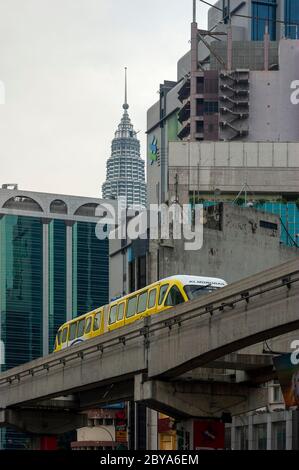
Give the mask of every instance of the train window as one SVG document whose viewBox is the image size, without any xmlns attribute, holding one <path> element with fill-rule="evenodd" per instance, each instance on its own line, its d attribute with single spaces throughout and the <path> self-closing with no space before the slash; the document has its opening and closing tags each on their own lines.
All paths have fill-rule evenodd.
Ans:
<svg viewBox="0 0 299 470">
<path fill-rule="evenodd" d="M 76 336 L 77 326 L 77 322 L 75 322 L 70 325 L 69 339 L 70 341 L 74 340 Z"/>
<path fill-rule="evenodd" d="M 169 284 L 166 284 L 160 287 L 159 301 L 159 305 L 161 305 L 162 304 L 166 293 L 169 286 Z"/>
<path fill-rule="evenodd" d="M 99 329 L 100 328 L 101 312 L 98 312 L 94 317 L 93 331 L 95 331 Z"/>
<path fill-rule="evenodd" d="M 67 341 L 68 327 L 65 327 L 62 332 L 62 343 L 65 343 Z"/>
<path fill-rule="evenodd" d="M 86 320 L 85 330 L 85 334 L 86 334 L 90 333 L 91 329 L 92 322 L 92 318 L 90 315 Z"/>
<path fill-rule="evenodd" d="M 78 328 L 77 337 L 79 337 L 83 336 L 84 332 L 85 323 L 85 319 L 81 319 L 83 320 L 80 320 L 78 324 Z"/>
<path fill-rule="evenodd" d="M 153 308 L 156 304 L 157 290 L 156 288 L 152 290 L 149 293 L 148 305 L 148 309 L 149 309 Z"/>
<path fill-rule="evenodd" d="M 184 302 L 184 299 L 182 294 L 177 286 L 173 286 L 170 290 L 167 297 L 165 304 L 165 306 L 175 306 L 180 304 Z"/>
<path fill-rule="evenodd" d="M 189 300 L 193 300 L 197 298 L 202 295 L 211 293 L 218 289 L 217 287 L 213 286 L 209 283 L 205 285 L 188 285 L 184 287 L 185 292 Z"/>
<path fill-rule="evenodd" d="M 113 305 L 112 307 L 111 305 L 109 319 L 109 324 L 112 324 L 116 322 L 117 318 L 117 310 L 118 306 L 117 305 Z"/>
<path fill-rule="evenodd" d="M 61 341 L 61 331 L 62 330 L 58 331 L 57 338 L 57 345 L 60 345 Z"/>
<path fill-rule="evenodd" d="M 129 318 L 135 315 L 136 314 L 137 302 L 137 296 L 133 297 L 128 300 L 128 305 L 127 310 L 126 317 Z"/>
<path fill-rule="evenodd" d="M 138 304 L 137 313 L 139 314 L 145 311 L 146 310 L 147 302 L 147 292 L 143 292 L 145 293 L 140 294 L 138 300 Z"/>
<path fill-rule="evenodd" d="M 125 304 L 124 302 L 120 304 L 119 303 L 118 310 L 118 314 L 117 319 L 118 321 L 123 320 L 124 316 L 125 308 Z"/>
</svg>

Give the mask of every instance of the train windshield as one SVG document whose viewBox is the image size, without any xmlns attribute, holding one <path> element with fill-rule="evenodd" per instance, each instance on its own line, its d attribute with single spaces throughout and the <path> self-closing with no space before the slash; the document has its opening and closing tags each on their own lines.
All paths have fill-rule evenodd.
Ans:
<svg viewBox="0 0 299 470">
<path fill-rule="evenodd" d="M 218 289 L 219 288 L 214 286 L 211 284 L 206 284 L 204 285 L 186 285 L 184 288 L 186 294 L 189 300 L 193 300 L 201 296 L 202 295 L 208 294 Z"/>
</svg>

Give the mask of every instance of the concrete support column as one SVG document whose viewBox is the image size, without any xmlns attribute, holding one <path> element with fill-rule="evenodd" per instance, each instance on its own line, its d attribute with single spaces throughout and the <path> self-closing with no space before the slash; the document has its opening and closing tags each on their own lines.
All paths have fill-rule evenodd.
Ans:
<svg viewBox="0 0 299 470">
<path fill-rule="evenodd" d="M 271 450 L 272 448 L 272 417 L 271 413 L 267 413 L 267 450 Z"/>
<path fill-rule="evenodd" d="M 191 79 L 190 88 L 190 140 L 195 142 L 196 138 L 196 90 L 197 80 L 196 73 L 198 70 L 198 27 L 197 22 L 193 21 L 191 25 Z"/>
<path fill-rule="evenodd" d="M 233 62 L 233 52 L 232 33 L 232 29 L 230 25 L 227 31 L 227 70 L 230 71 L 232 70 Z"/>
<path fill-rule="evenodd" d="M 73 229 L 74 221 L 66 221 L 66 311 L 67 309 L 66 316 L 66 320 L 68 321 L 72 319 L 73 315 Z"/>
<path fill-rule="evenodd" d="M 266 25 L 266 28 L 264 36 L 264 70 L 267 71 L 269 70 L 269 54 L 270 38 L 268 30 L 268 25 Z"/>
<path fill-rule="evenodd" d="M 254 444 L 253 427 L 253 416 L 251 415 L 249 416 L 248 417 L 248 450 L 254 450 Z"/>
<path fill-rule="evenodd" d="M 236 438 L 236 417 L 232 417 L 231 434 L 231 449 L 234 450 L 239 450 L 237 445 Z"/>
<path fill-rule="evenodd" d="M 43 227 L 43 355 L 49 354 L 49 222 L 51 222 L 47 219 L 42 219 Z"/>
<path fill-rule="evenodd" d="M 147 408 L 147 450 L 158 450 L 158 412 L 149 408 Z"/>
<path fill-rule="evenodd" d="M 289 410 L 285 412 L 286 414 L 286 450 L 292 450 L 293 446 L 293 412 Z"/>
</svg>

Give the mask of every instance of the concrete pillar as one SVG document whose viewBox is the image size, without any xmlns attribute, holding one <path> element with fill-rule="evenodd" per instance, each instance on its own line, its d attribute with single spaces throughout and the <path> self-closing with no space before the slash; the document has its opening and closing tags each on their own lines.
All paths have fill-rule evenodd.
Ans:
<svg viewBox="0 0 299 470">
<path fill-rule="evenodd" d="M 68 321 L 72 319 L 73 315 L 73 229 L 74 221 L 66 221 L 66 320 Z"/>
<path fill-rule="evenodd" d="M 231 433 L 231 449 L 234 450 L 239 450 L 237 446 L 236 437 L 236 417 L 234 417 L 232 418 Z"/>
<path fill-rule="evenodd" d="M 227 70 L 230 71 L 232 70 L 233 62 L 233 51 L 232 34 L 232 30 L 231 26 L 229 26 L 227 32 Z"/>
<path fill-rule="evenodd" d="M 267 413 L 267 450 L 271 450 L 273 446 L 272 443 L 272 417 L 271 413 Z"/>
<path fill-rule="evenodd" d="M 47 355 L 49 352 L 49 222 L 51 222 L 47 219 L 42 219 L 43 227 L 43 355 Z"/>
<path fill-rule="evenodd" d="M 147 450 L 158 450 L 158 412 L 149 408 L 147 408 Z"/>
<path fill-rule="evenodd" d="M 269 54 L 270 38 L 268 30 L 268 25 L 266 25 L 266 27 L 264 37 L 264 70 L 267 71 L 269 70 Z"/>
<path fill-rule="evenodd" d="M 191 76 L 190 81 L 191 79 L 190 88 L 190 141 L 195 141 L 196 139 L 196 105 L 196 88 L 197 80 L 196 73 L 198 70 L 198 26 L 196 22 L 192 22 L 191 27 Z"/>
<path fill-rule="evenodd" d="M 254 444 L 253 427 L 253 416 L 251 415 L 249 416 L 248 417 L 248 450 L 254 450 Z"/>
<path fill-rule="evenodd" d="M 290 410 L 289 410 L 285 412 L 286 416 L 286 450 L 292 450 L 293 444 L 293 412 Z"/>
</svg>

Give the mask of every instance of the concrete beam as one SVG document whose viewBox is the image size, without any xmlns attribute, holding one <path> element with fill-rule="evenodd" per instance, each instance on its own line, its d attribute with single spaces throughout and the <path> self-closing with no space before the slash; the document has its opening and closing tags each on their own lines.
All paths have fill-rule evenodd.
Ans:
<svg viewBox="0 0 299 470">
<path fill-rule="evenodd" d="M 268 367 L 273 367 L 272 357 L 271 355 L 253 354 L 243 354 L 233 353 L 218 359 L 210 363 L 205 365 L 206 368 L 229 369 L 234 370 L 255 370 L 262 369 Z"/>
<path fill-rule="evenodd" d="M 212 363 L 213 367 L 225 366 L 223 377 L 224 381 L 232 382 L 233 377 L 226 378 L 226 368 L 235 367 L 245 368 L 249 375 L 258 364 L 259 371 L 262 363 L 267 360 L 243 358 L 231 354 L 273 337 L 299 329 L 298 307 L 299 297 L 299 264 L 296 260 L 240 281 L 194 301 L 180 305 L 173 309 L 132 324 L 68 349 L 31 362 L 2 373 L 0 377 L 0 410 L 20 406 L 28 408 L 41 401 L 72 394 L 75 396 L 88 390 L 103 388 L 112 384 L 133 380 L 133 376 L 146 372 L 148 379 L 153 381 L 174 379 L 191 370 L 203 368 Z M 81 401 L 87 406 L 95 400 L 93 392 Z M 211 382 L 218 382 L 215 369 L 211 369 Z M 263 370 L 264 381 L 270 380 L 265 375 Z"/>
<path fill-rule="evenodd" d="M 71 411 L 36 409 L 8 409 L 4 410 L 0 410 L 0 427 L 10 426 L 18 429 L 22 431 L 40 435 L 57 435 L 72 431 L 87 425 L 88 421 L 87 415 L 83 414 L 78 414 Z"/>
<path fill-rule="evenodd" d="M 103 387 L 96 388 L 91 390 L 84 391 L 77 394 L 79 408 L 82 410 L 96 407 L 120 402 L 133 400 L 134 394 L 134 379 L 123 382 L 115 382 Z"/>
<path fill-rule="evenodd" d="M 15 368 L 16 378 L 13 382 L 4 387 L 0 385 L 0 410 L 16 405 L 28 406 L 35 402 L 76 393 L 104 386 L 111 383 L 122 382 L 132 379 L 134 374 L 143 372 L 147 367 L 146 356 L 144 352 L 144 338 L 142 334 L 126 344 L 124 344 L 119 340 L 120 332 L 116 330 L 69 349 L 35 360 L 30 363 L 33 367 L 42 369 L 34 374 L 29 374 L 19 381 L 17 376 L 24 372 L 25 365 Z M 107 337 L 112 343 L 115 339 L 115 345 L 101 352 L 97 348 L 103 343 L 107 342 Z M 126 334 L 136 330 L 136 324 L 126 326 Z M 94 353 L 85 356 L 84 352 L 87 347 L 94 348 Z M 56 365 L 50 368 L 44 367 L 48 361 L 54 361 Z M 73 360 L 63 363 L 66 355 L 74 356 Z M 0 374 L 2 378 L 7 374 L 11 374 L 12 370 Z M 139 328 L 143 326 L 142 321 Z"/>
<path fill-rule="evenodd" d="M 208 313 L 194 317 L 181 326 L 179 322 L 167 331 L 157 329 L 150 341 L 148 355 L 148 376 L 152 379 L 168 379 L 180 376 L 186 372 L 212 363 L 223 357 L 273 337 L 281 335 L 299 328 L 298 310 L 299 294 L 299 283 L 297 282 L 290 286 L 274 281 L 272 286 L 279 286 L 260 295 L 261 286 L 257 287 L 255 296 L 249 299 L 236 304 L 235 308 L 214 312 L 213 316 Z M 175 309 L 174 318 L 185 313 L 187 308 L 200 308 L 202 299 L 188 304 L 183 304 Z M 168 323 L 172 311 L 151 317 L 151 328 L 164 321 Z M 236 285 L 241 286 L 243 282 L 245 292 L 251 280 L 256 282 L 260 275 L 258 275 L 222 289 L 222 294 L 232 291 Z M 211 300 L 211 306 L 217 304 L 217 293 Z M 285 272 L 281 267 L 277 267 L 277 274 Z M 299 266 L 298 260 L 293 266 Z M 276 272 L 274 268 L 268 272 Z"/>
<path fill-rule="evenodd" d="M 225 356 L 205 365 L 204 367 L 197 368 L 183 374 L 178 377 L 178 380 L 195 380 L 206 381 L 229 382 L 236 382 L 236 376 L 240 377 L 242 376 L 247 378 L 242 381 L 246 381 L 250 382 L 250 378 L 253 378 L 253 383 L 257 383 L 255 379 L 261 375 L 264 377 L 265 373 L 273 375 L 273 367 L 272 356 L 259 354 L 240 354 L 232 353 L 232 354 Z M 249 374 L 237 374 L 243 371 Z"/>
<path fill-rule="evenodd" d="M 146 406 L 174 417 L 209 417 L 220 418 L 224 412 L 237 415 L 251 411 L 267 405 L 268 400 L 268 392 L 267 388 L 254 388 L 239 384 L 217 383 L 197 383 L 175 382 L 164 382 L 156 380 L 145 381 L 143 375 L 137 375 L 135 379 L 134 399 L 138 402 L 143 402 Z"/>
</svg>

